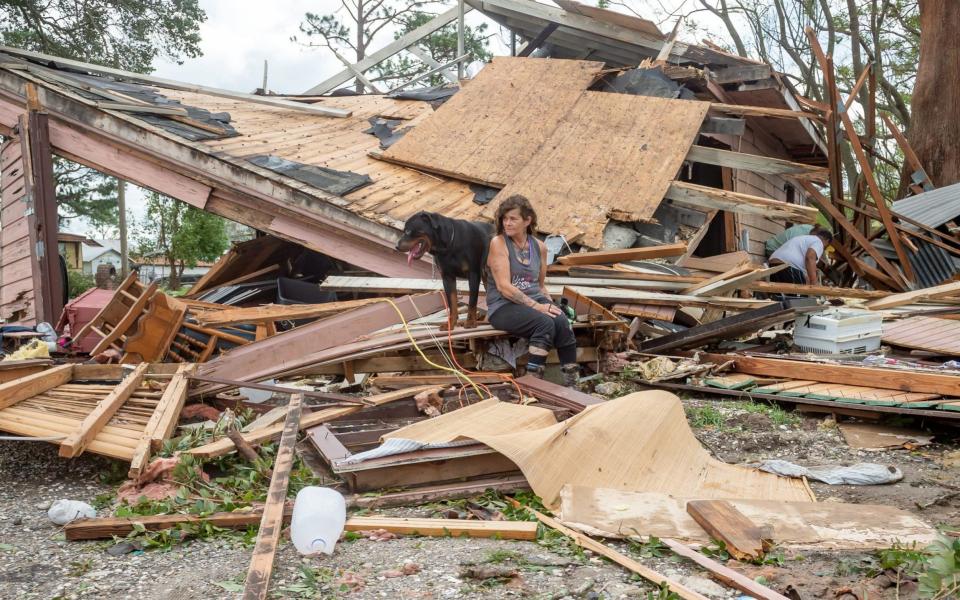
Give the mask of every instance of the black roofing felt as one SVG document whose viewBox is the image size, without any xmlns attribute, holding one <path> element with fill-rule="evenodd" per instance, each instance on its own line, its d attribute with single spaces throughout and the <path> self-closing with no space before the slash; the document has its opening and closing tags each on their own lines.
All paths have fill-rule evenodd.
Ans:
<svg viewBox="0 0 960 600">
<path fill-rule="evenodd" d="M 346 171 L 340 171 L 323 167 L 308 165 L 271 155 L 259 155 L 247 159 L 251 163 L 297 180 L 336 195 L 341 196 L 372 183 L 372 179 L 368 176 Z"/>
</svg>

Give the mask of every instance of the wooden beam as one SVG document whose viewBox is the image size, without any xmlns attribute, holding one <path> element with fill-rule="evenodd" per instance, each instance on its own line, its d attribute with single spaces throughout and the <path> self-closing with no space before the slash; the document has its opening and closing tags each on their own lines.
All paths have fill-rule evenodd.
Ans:
<svg viewBox="0 0 960 600">
<path fill-rule="evenodd" d="M 709 285 L 705 285 L 698 290 L 694 295 L 701 296 L 719 296 L 724 295 L 735 290 L 742 289 L 747 285 L 757 280 L 766 278 L 778 272 L 787 268 L 786 263 L 768 268 L 752 269 L 748 272 L 732 276 L 722 281 L 715 281 Z"/>
<path fill-rule="evenodd" d="M 817 121 L 823 121 L 822 117 L 816 114 L 797 110 L 772 108 L 744 105 L 715 103 L 711 103 L 711 109 L 728 114 L 732 114 L 750 116 L 780 118 L 805 118 Z"/>
<path fill-rule="evenodd" d="M 350 71 L 351 71 L 356 79 L 373 94 L 382 94 L 383 92 L 376 87 L 372 82 L 364 76 L 363 72 L 358 69 L 344 57 L 331 45 L 326 46 L 342 64 Z"/>
<path fill-rule="evenodd" d="M 829 215 L 874 259 L 882 270 L 898 284 L 895 288 L 902 289 L 907 289 L 902 274 L 893 266 L 847 218 L 831 201 L 826 198 L 809 182 L 799 181 L 809 196 L 812 202 Z"/>
<path fill-rule="evenodd" d="M 960 377 L 944 374 L 875 367 L 866 367 L 751 356 L 743 356 L 731 354 L 702 354 L 702 361 L 720 364 L 733 360 L 733 369 L 738 372 L 771 377 L 781 377 L 787 373 L 793 378 L 813 381 L 900 390 L 906 392 L 932 393 L 950 397 L 960 396 Z"/>
<path fill-rule="evenodd" d="M 699 290 L 741 275 L 747 273 L 752 272 L 757 269 L 749 259 L 722 273 L 716 275 L 708 279 L 705 279 L 680 291 L 680 293 L 687 295 L 698 295 Z"/>
<path fill-rule="evenodd" d="M 383 529 L 392 533 L 404 535 L 418 535 L 430 537 L 448 537 L 495 538 L 517 540 L 536 540 L 537 524 L 531 521 L 488 521 L 457 519 L 397 518 L 370 516 L 372 517 L 351 517 L 344 528 L 348 531 L 365 531 Z"/>
<path fill-rule="evenodd" d="M 896 140 L 907 162 L 913 170 L 915 175 L 919 175 L 922 179 L 921 183 L 925 191 L 931 190 L 935 187 L 926 172 L 920 160 L 907 139 L 887 113 L 880 112 L 880 116 L 887 128 Z"/>
<path fill-rule="evenodd" d="M 619 250 L 604 250 L 569 254 L 559 258 L 558 263 L 565 265 L 587 265 L 608 264 L 628 261 L 670 257 L 684 255 L 688 246 L 683 242 L 676 243 L 647 247 L 631 248 Z"/>
<path fill-rule="evenodd" d="M 364 59 L 353 65 L 356 71 L 363 72 L 396 54 L 418 41 L 440 29 L 458 18 L 458 8 L 454 7 L 417 28 L 405 34 L 391 43 L 378 50 L 367 55 Z M 345 69 L 305 91 L 302 95 L 323 95 L 333 90 L 347 82 L 355 76 L 353 70 Z M 472 7 L 467 6 L 464 11 L 470 11 Z"/>
<path fill-rule="evenodd" d="M 756 214 L 770 218 L 777 218 L 804 223 L 814 223 L 817 211 L 810 207 L 790 204 L 766 198 L 678 181 L 672 181 L 664 198 L 695 208 L 712 208 L 746 214 Z"/>
<path fill-rule="evenodd" d="M 856 97 L 867 78 L 872 72 L 874 63 L 870 62 L 865 67 L 858 78 L 850 92 L 847 99 L 844 103 L 844 110 L 848 111 L 856 99 Z"/>
<path fill-rule="evenodd" d="M 885 298 L 871 301 L 866 304 L 866 307 L 872 310 L 883 310 L 920 302 L 927 300 L 952 296 L 960 294 L 960 282 L 953 282 L 941 285 L 888 296 Z"/>
<path fill-rule="evenodd" d="M 676 554 L 692 561 L 707 570 L 719 581 L 725 585 L 743 592 L 760 600 L 789 600 L 788 598 L 758 583 L 752 579 L 736 571 L 717 562 L 679 542 L 668 538 L 664 538 L 660 540 Z"/>
<path fill-rule="evenodd" d="M 194 311 L 199 324 L 209 327 L 215 327 L 227 325 L 255 324 L 285 320 L 293 320 L 319 318 L 378 302 L 383 302 L 383 298 L 367 298 L 363 299 L 315 304 L 275 305 L 264 305 L 242 308 L 229 307 L 221 310 Z"/>
<path fill-rule="evenodd" d="M 829 175 L 829 170 L 822 167 L 818 167 L 776 158 L 696 145 L 692 145 L 686 159 L 695 162 L 752 171 L 758 173 L 791 176 L 821 182 L 827 182 Z"/>
<path fill-rule="evenodd" d="M 571 529 L 567 527 L 560 522 L 537 511 L 533 510 L 538 520 L 546 526 L 556 530 L 568 537 L 576 544 L 610 560 L 624 567 L 658 586 L 666 585 L 669 590 L 684 600 L 708 600 L 705 596 L 669 579 L 635 560 L 585 535 Z"/>
<path fill-rule="evenodd" d="M 408 53 L 412 54 L 429 67 L 434 70 L 439 69 L 439 74 L 444 77 L 447 81 L 456 85 L 460 83 L 456 75 L 451 73 L 450 69 L 444 68 L 428 53 L 415 44 L 411 44 L 404 49 Z"/>
<path fill-rule="evenodd" d="M 766 64 L 756 64 L 733 67 L 728 67 L 721 69 L 709 71 L 709 78 L 720 85 L 770 79 L 772 75 L 772 70 L 770 66 Z"/>
<path fill-rule="evenodd" d="M 293 395 L 290 400 L 281 438 L 274 463 L 273 472 L 252 557 L 247 574 L 243 596 L 244 600 L 266 600 L 274 559 L 281 532 L 284 508 L 294 456 L 294 447 L 296 443 L 303 397 L 302 395 Z"/>
<path fill-rule="evenodd" d="M 93 440 L 132 394 L 136 391 L 144 377 L 150 363 L 143 363 L 138 366 L 113 389 L 104 399 L 99 402 L 92 412 L 87 415 L 75 431 L 64 439 L 59 445 L 59 457 L 73 458 L 81 454 L 89 443 Z"/>
<path fill-rule="evenodd" d="M 452 519 L 366 517 L 350 517 L 345 524 L 345 531 L 360 531 L 381 529 L 400 535 L 417 535 L 435 537 L 461 537 L 510 539 L 515 540 L 536 540 L 537 523 L 530 521 L 480 521 Z M 222 512 L 204 516 L 189 514 L 151 515 L 136 517 L 115 517 L 84 519 L 71 522 L 64 529 L 67 541 L 103 539 L 115 536 L 122 537 L 134 531 L 137 524 L 149 531 L 158 531 L 172 528 L 182 524 L 199 524 L 206 523 L 223 529 L 242 529 L 261 522 L 264 512 L 261 508 L 246 512 Z M 292 508 L 286 505 L 283 509 L 283 521 L 287 523 L 292 515 Z"/>
<path fill-rule="evenodd" d="M 170 378 L 159 401 L 154 409 L 134 450 L 128 475 L 132 479 L 136 480 L 147 465 L 152 452 L 158 450 L 163 441 L 171 435 L 175 427 L 184 403 L 189 382 L 186 377 L 194 365 L 178 365 L 177 370 Z"/>
<path fill-rule="evenodd" d="M 361 406 L 326 409 L 309 414 L 300 419 L 300 429 L 305 429 L 349 415 L 353 414 L 361 410 L 366 406 L 379 406 L 394 401 L 412 397 L 422 392 L 437 391 L 441 390 L 442 386 L 420 386 L 369 396 L 364 399 L 368 404 Z M 223 438 L 214 442 L 192 449 L 187 452 L 201 458 L 211 458 L 224 455 L 234 451 L 235 447 L 232 441 L 227 438 Z M 283 425 L 274 425 L 242 434 L 244 438 L 250 444 L 259 444 L 269 440 L 275 439 L 281 435 L 283 430 Z"/>
<path fill-rule="evenodd" d="M 686 507 L 687 513 L 714 539 L 724 542 L 726 548 L 733 557 L 742 561 L 757 560 L 763 556 L 763 545 L 759 527 L 728 502 L 723 500 L 701 500 L 687 502 Z"/>
<path fill-rule="evenodd" d="M 559 26 L 557 23 L 548 23 L 537 35 L 537 36 L 524 45 L 522 49 L 518 52 L 516 56 L 521 57 L 528 57 L 546 41 L 549 37 Z"/>
<path fill-rule="evenodd" d="M 73 366 L 68 364 L 59 366 L 15 380 L 0 384 L 0 410 L 7 408 L 21 401 L 42 393 L 72 380 Z"/>
<path fill-rule="evenodd" d="M 886 230 L 899 260 L 908 288 L 915 282 L 915 274 L 900 239 L 896 234 L 896 228 L 885 199 L 877 184 L 873 170 L 849 115 L 843 106 L 836 103 L 832 107 L 840 118 L 846 132 L 848 140 L 860 165 L 863 177 L 867 185 Z M 825 67 L 829 62 L 822 49 L 815 33 L 811 27 L 807 27 L 805 31 L 812 49 L 825 73 L 829 70 Z M 831 89 L 837 89 L 829 81 Z"/>
</svg>

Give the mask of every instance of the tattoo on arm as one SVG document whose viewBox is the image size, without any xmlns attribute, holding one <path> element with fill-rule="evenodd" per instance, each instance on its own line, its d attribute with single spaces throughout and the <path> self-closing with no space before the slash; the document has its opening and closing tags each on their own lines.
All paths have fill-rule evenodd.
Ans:
<svg viewBox="0 0 960 600">
<path fill-rule="evenodd" d="M 516 303 L 527 306 L 533 306 L 536 304 L 535 301 L 520 290 L 515 288 L 510 295 L 510 299 Z"/>
</svg>

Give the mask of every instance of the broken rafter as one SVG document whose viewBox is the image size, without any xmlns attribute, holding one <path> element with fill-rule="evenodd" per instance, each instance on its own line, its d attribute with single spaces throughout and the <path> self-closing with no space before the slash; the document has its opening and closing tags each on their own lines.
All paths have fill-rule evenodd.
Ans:
<svg viewBox="0 0 960 600">
<path fill-rule="evenodd" d="M 776 158 L 701 146 L 693 144 L 688 152 L 687 157 L 690 161 L 752 171 L 758 173 L 792 176 L 825 183 L 829 176 L 829 169 L 804 164 Z"/>
<path fill-rule="evenodd" d="M 672 181 L 664 197 L 678 203 L 700 209 L 705 208 L 717 209 L 747 214 L 757 214 L 774 219 L 779 218 L 796 222 L 811 223 L 815 221 L 817 210 L 811 207 L 790 204 L 772 199 L 678 181 Z"/>
</svg>

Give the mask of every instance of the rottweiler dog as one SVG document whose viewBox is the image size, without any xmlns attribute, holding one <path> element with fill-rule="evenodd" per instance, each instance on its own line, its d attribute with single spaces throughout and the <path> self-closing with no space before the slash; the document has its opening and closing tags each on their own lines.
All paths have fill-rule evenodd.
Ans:
<svg viewBox="0 0 960 600">
<path fill-rule="evenodd" d="M 469 283 L 468 319 L 462 324 L 467 328 L 477 327 L 477 305 L 481 280 L 485 278 L 485 270 L 490 241 L 494 228 L 489 224 L 449 218 L 436 213 L 421 211 L 406 220 L 403 234 L 397 244 L 396 250 L 407 253 L 409 264 L 430 252 L 441 275 L 448 308 L 448 321 L 440 329 L 445 330 L 456 328 L 458 311 L 457 278 L 466 277 Z"/>
</svg>

